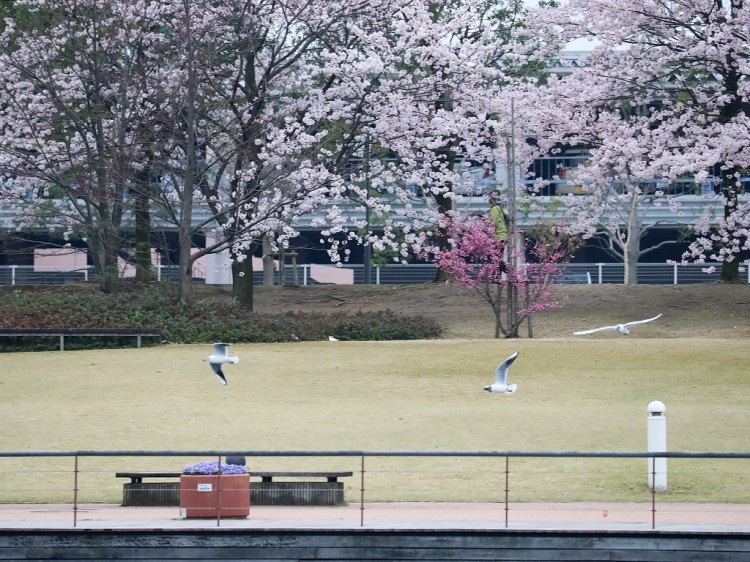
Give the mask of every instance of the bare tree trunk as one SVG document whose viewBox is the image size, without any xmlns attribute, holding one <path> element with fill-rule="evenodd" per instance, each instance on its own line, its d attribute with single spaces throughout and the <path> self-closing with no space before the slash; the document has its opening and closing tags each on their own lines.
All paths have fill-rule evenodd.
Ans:
<svg viewBox="0 0 750 562">
<path fill-rule="evenodd" d="M 451 171 L 455 169 L 456 154 L 454 147 L 455 139 L 451 139 L 444 148 L 437 151 L 437 160 L 445 165 Z M 443 192 L 434 196 L 440 215 L 449 215 L 453 208 L 453 198 L 447 197 Z M 435 102 L 435 112 L 443 110 L 451 111 L 454 107 L 449 93 L 445 92 L 439 100 Z M 436 272 L 435 282 L 443 282 L 449 280 L 449 275 L 444 271 L 439 268 Z M 438 237 L 438 247 L 442 250 L 447 248 L 449 243 L 445 235 L 440 234 Z M 453 190 L 451 185 L 450 190 Z"/>
<path fill-rule="evenodd" d="M 629 239 L 624 254 L 624 284 L 629 285 L 638 285 L 638 254 L 639 252 L 638 247 L 635 247 L 635 239 Z"/>
<path fill-rule="evenodd" d="M 263 243 L 262 262 L 263 260 L 263 286 L 273 286 L 275 278 L 274 271 L 274 261 L 270 243 L 267 238 L 264 238 Z"/>
<path fill-rule="evenodd" d="M 100 228 L 90 228 L 88 234 L 88 245 L 94 265 L 100 290 L 105 293 L 116 293 L 119 288 L 119 273 L 117 255 L 117 245 L 120 237 L 114 236 L 113 229 L 108 223 L 103 223 Z"/>
<path fill-rule="evenodd" d="M 193 234 L 192 219 L 194 192 L 196 185 L 197 168 L 196 109 L 198 97 L 198 82 L 196 68 L 194 39 L 188 24 L 186 31 L 185 46 L 185 63 L 187 71 L 187 82 L 185 86 L 186 96 L 184 104 L 185 147 L 186 163 L 182 189 L 181 212 L 180 221 L 178 229 L 179 241 L 179 258 L 178 299 L 191 302 L 193 298 L 192 273 L 192 238 Z M 186 20 L 190 25 L 193 21 L 190 2 L 185 2 Z"/>
<path fill-rule="evenodd" d="M 737 207 L 738 202 L 736 181 L 738 176 L 734 175 L 740 173 L 739 168 L 733 168 L 724 172 L 724 177 L 722 183 L 722 194 L 725 200 L 724 209 L 724 216 L 726 220 Z M 725 283 L 740 283 L 740 263 L 737 255 L 732 261 L 723 261 L 720 276 L 720 282 Z"/>
<path fill-rule="evenodd" d="M 453 209 L 453 200 L 442 194 L 434 196 L 438 208 L 441 215 L 446 215 Z M 435 282 L 444 282 L 449 280 L 450 276 L 443 270 L 437 268 Z M 441 250 L 447 249 L 449 242 L 446 236 L 440 235 L 437 240 L 438 246 Z"/>
<path fill-rule="evenodd" d="M 502 285 L 495 285 L 495 296 L 492 305 L 494 313 L 495 321 L 495 330 L 494 335 L 495 339 L 499 339 L 502 332 L 503 334 L 502 319 L 502 294 L 503 292 Z"/>
<path fill-rule="evenodd" d="M 153 278 L 153 273 L 151 259 L 151 232 L 150 209 L 151 171 L 151 167 L 147 165 L 136 180 L 135 205 L 135 251 L 136 271 L 135 282 L 141 284 L 150 284 Z"/>
<path fill-rule="evenodd" d="M 622 248 L 623 261 L 624 265 L 624 284 L 629 285 L 638 285 L 638 277 L 637 268 L 640 255 L 641 227 L 639 215 L 639 200 L 637 196 L 635 187 L 631 187 L 631 198 L 628 208 L 628 223 L 625 236 L 627 237 Z"/>
<path fill-rule="evenodd" d="M 242 263 L 235 259 L 232 262 L 233 296 L 242 307 L 247 309 L 252 312 L 254 308 L 254 293 L 253 272 L 254 272 L 252 260 L 253 248 L 247 252 Z"/>
</svg>

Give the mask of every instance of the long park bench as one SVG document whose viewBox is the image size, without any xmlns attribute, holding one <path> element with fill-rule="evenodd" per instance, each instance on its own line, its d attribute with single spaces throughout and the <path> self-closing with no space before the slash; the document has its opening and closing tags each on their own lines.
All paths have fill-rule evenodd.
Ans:
<svg viewBox="0 0 750 562">
<path fill-rule="evenodd" d="M 352 471 L 250 471 L 250 496 L 252 505 L 339 505 L 344 503 L 344 484 L 337 479 L 352 476 Z M 179 506 L 179 478 L 183 472 L 167 471 L 120 471 L 114 475 L 119 478 L 129 478 L 131 482 L 123 484 L 123 506 Z M 158 481 L 145 483 L 143 479 L 168 479 L 178 479 L 171 482 Z M 325 481 L 298 480 L 309 478 L 325 478 Z M 287 480 L 279 481 L 274 478 L 292 478 L 297 479 L 292 481 Z M 260 477 L 260 481 L 253 480 Z"/>
<path fill-rule="evenodd" d="M 136 346 L 140 349 L 142 341 L 142 337 L 161 337 L 161 332 L 157 329 L 50 329 L 27 329 L 23 328 L 15 329 L 9 329 L 0 329 L 0 337 L 59 337 L 60 352 L 65 350 L 65 337 L 123 337 L 134 336 L 136 339 Z"/>
</svg>

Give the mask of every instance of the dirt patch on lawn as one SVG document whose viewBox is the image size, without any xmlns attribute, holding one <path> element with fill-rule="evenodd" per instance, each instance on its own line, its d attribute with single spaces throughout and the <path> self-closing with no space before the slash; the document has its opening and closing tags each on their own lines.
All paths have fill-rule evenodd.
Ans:
<svg viewBox="0 0 750 562">
<path fill-rule="evenodd" d="M 552 291 L 562 306 L 534 315 L 532 322 L 533 335 L 537 338 L 571 337 L 573 331 L 652 317 L 660 313 L 664 314 L 659 320 L 633 329 L 632 336 L 647 338 L 750 338 L 750 284 L 733 285 L 706 283 L 686 285 L 556 285 Z M 297 287 L 256 287 L 255 311 L 262 312 L 303 311 L 369 311 L 389 309 L 407 315 L 421 315 L 435 319 L 443 326 L 445 338 L 491 338 L 494 334 L 494 322 L 491 307 L 473 291 L 443 284 L 429 283 L 416 285 L 356 285 L 352 286 L 324 285 Z M 231 297 L 231 287 L 202 286 L 197 288 L 199 298 L 207 296 Z M 612 337 L 611 331 L 584 337 L 593 338 Z M 520 336 L 527 337 L 527 328 L 524 324 Z"/>
</svg>

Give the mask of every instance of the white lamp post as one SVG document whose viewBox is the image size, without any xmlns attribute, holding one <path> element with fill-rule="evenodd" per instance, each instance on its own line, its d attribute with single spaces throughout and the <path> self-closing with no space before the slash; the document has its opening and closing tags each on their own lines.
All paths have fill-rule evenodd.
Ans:
<svg viewBox="0 0 750 562">
<path fill-rule="evenodd" d="M 657 400 L 648 404 L 648 408 L 649 416 L 647 422 L 647 446 L 648 452 L 667 452 L 667 444 L 666 419 L 664 415 L 666 408 L 663 402 Z M 667 459 L 664 457 L 648 458 L 648 485 L 650 490 L 655 491 L 667 491 Z"/>
</svg>

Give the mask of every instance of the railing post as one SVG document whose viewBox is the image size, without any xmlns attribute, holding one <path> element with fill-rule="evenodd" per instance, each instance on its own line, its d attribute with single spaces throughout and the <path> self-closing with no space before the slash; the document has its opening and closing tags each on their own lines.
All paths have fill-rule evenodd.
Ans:
<svg viewBox="0 0 750 562">
<path fill-rule="evenodd" d="M 505 512 L 505 528 L 508 528 L 509 522 L 509 456 L 505 455 L 505 496 L 504 500 L 505 506 L 504 508 Z"/>
<path fill-rule="evenodd" d="M 302 265 L 303 277 L 303 286 L 307 286 L 308 284 L 308 264 L 304 264 Z"/>
<path fill-rule="evenodd" d="M 363 454 L 361 457 L 361 464 L 360 471 L 361 475 L 360 482 L 360 527 L 364 527 L 364 511 L 365 479 L 365 458 Z"/>
<path fill-rule="evenodd" d="M 674 265 L 673 263 L 673 284 L 676 285 L 678 284 L 678 266 L 676 262 Z"/>
<path fill-rule="evenodd" d="M 598 284 L 602 284 L 603 276 L 603 263 L 597 263 L 598 273 Z"/>
<path fill-rule="evenodd" d="M 218 458 L 217 491 L 216 497 L 217 499 L 217 527 L 219 527 L 221 523 L 221 499 L 222 483 L 222 479 L 221 454 Z"/>
<path fill-rule="evenodd" d="M 651 486 L 651 500 L 652 504 L 651 508 L 652 516 L 652 530 L 656 529 L 655 528 L 656 514 L 656 486 Z M 651 461 L 652 469 L 652 475 L 651 473 L 652 482 L 656 482 L 656 457 L 652 457 L 652 463 Z"/>
<path fill-rule="evenodd" d="M 16 265 L 12 265 L 10 266 L 11 270 L 11 285 L 15 287 L 16 281 L 16 270 L 17 266 Z"/>
<path fill-rule="evenodd" d="M 376 285 L 380 285 L 380 267 L 378 266 L 376 266 Z"/>
<path fill-rule="evenodd" d="M 73 527 L 76 528 L 77 526 L 78 497 L 78 455 L 74 455 L 74 475 L 73 498 Z"/>
</svg>

